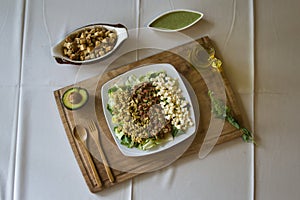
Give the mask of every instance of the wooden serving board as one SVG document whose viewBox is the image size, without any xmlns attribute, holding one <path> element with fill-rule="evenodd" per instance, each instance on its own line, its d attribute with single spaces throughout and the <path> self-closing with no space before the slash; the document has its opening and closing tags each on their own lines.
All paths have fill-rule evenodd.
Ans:
<svg viewBox="0 0 300 200">
<path fill-rule="evenodd" d="M 87 185 L 91 192 L 97 192 L 110 187 L 144 173 L 154 171 L 166 166 L 179 158 L 198 153 L 204 140 L 206 133 L 213 125 L 215 119 L 211 114 L 211 103 L 207 94 L 209 89 L 213 91 L 217 94 L 221 90 L 225 91 L 228 105 L 236 118 L 240 123 L 245 125 L 245 121 L 243 116 L 237 99 L 223 71 L 220 72 L 210 67 L 205 69 L 200 72 L 191 65 L 188 58 L 188 54 L 195 45 L 200 45 L 207 49 L 214 47 L 211 41 L 208 37 L 204 37 L 194 42 L 188 43 L 143 59 L 117 68 L 106 72 L 100 76 L 96 76 L 72 85 L 54 91 L 57 106 L 70 144 Z M 144 157 L 127 157 L 122 154 L 117 147 L 109 130 L 104 117 L 101 99 L 101 88 L 104 83 L 125 72 L 140 66 L 155 63 L 167 63 L 172 64 L 183 77 L 188 81 L 189 85 L 194 91 L 196 98 L 196 103 L 200 111 L 199 128 L 194 136 L 176 146 L 157 154 Z M 86 127 L 85 120 L 92 119 L 97 123 L 100 134 L 100 139 L 103 149 L 111 168 L 115 180 L 112 184 L 109 180 L 94 143 L 89 139 L 87 145 L 97 172 L 102 182 L 102 186 L 96 183 L 95 178 L 92 172 L 93 167 L 89 163 L 86 156 L 83 152 L 85 147 L 77 142 L 73 135 L 73 128 L 78 124 Z M 90 94 L 88 103 L 80 109 L 73 111 L 66 109 L 61 102 L 61 98 L 64 92 L 69 88 L 76 86 L 86 88 Z M 217 145 L 233 139 L 239 137 L 242 133 L 225 121 Z"/>
</svg>

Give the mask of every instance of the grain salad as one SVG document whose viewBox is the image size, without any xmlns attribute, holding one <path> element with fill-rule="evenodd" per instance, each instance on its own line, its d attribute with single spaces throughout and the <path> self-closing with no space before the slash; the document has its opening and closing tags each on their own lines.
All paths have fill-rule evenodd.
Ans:
<svg viewBox="0 0 300 200">
<path fill-rule="evenodd" d="M 182 92 L 179 86 L 178 80 L 171 77 L 164 71 L 152 72 L 140 77 L 137 77 L 133 75 L 129 76 L 125 83 L 121 85 L 116 84 L 108 90 L 109 99 L 108 101 L 107 108 L 110 112 L 112 116 L 112 121 L 115 125 L 114 130 L 115 134 L 122 144 L 130 148 L 135 147 L 143 150 L 147 150 L 171 140 L 179 134 L 184 134 L 185 131 L 194 124 L 190 116 L 190 103 L 183 97 Z"/>
</svg>

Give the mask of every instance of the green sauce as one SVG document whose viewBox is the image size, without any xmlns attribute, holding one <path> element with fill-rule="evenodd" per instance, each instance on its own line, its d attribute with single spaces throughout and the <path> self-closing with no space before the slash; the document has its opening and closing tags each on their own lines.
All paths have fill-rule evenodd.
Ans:
<svg viewBox="0 0 300 200">
<path fill-rule="evenodd" d="M 173 30 L 182 28 L 187 26 L 191 24 L 201 17 L 201 14 L 192 12 L 184 11 L 176 11 L 178 12 L 173 12 L 162 16 L 150 24 L 150 27 L 154 27 L 156 28 Z"/>
</svg>

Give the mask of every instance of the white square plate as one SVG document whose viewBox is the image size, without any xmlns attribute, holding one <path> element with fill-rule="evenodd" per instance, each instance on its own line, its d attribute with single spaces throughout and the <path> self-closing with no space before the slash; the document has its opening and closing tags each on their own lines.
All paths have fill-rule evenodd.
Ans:
<svg viewBox="0 0 300 200">
<path fill-rule="evenodd" d="M 173 66 L 169 64 L 161 63 L 163 64 L 153 64 L 137 68 L 120 75 L 109 81 L 104 84 L 101 89 L 102 103 L 103 108 L 106 121 L 113 137 L 118 147 L 122 153 L 126 156 L 135 157 L 140 156 L 144 156 L 159 152 L 167 149 L 185 140 L 194 134 L 196 130 L 196 125 L 194 109 L 192 103 L 191 98 L 185 85 L 179 74 Z M 149 150 L 141 150 L 137 148 L 129 148 L 121 144 L 119 139 L 116 136 L 114 132 L 114 127 L 117 125 L 112 122 L 112 117 L 111 113 L 107 109 L 107 105 L 109 97 L 108 96 L 108 91 L 114 84 L 123 85 L 129 76 L 134 75 L 138 77 L 145 75 L 149 72 L 153 72 L 162 71 L 162 70 L 166 72 L 168 76 L 169 76 L 178 80 L 179 86 L 182 91 L 183 97 L 189 102 L 190 106 L 189 110 L 191 119 L 194 123 L 194 125 L 188 128 L 184 133 L 177 136 L 171 141 L 159 146 Z"/>
</svg>

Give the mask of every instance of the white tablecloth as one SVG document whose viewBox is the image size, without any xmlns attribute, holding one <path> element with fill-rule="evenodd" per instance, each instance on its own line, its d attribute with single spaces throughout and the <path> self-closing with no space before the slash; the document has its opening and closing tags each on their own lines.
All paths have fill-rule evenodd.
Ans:
<svg viewBox="0 0 300 200">
<path fill-rule="evenodd" d="M 47 0 L 41 1 L 35 0 L 19 1 L 3 0 L 0 9 L 0 56 L 2 63 L 0 78 L 0 89 L 2 98 L 0 121 L 1 134 L 0 147 L 0 198 L 21 200 L 52 199 L 197 199 L 296 199 L 300 196 L 298 188 L 300 177 L 299 139 L 297 128 L 300 92 L 297 88 L 300 82 L 298 76 L 300 71 L 297 56 L 299 44 L 299 4 L 297 0 L 279 1 L 221 0 L 161 1 L 107 0 L 71 1 Z M 218 146 L 202 161 L 195 155 L 182 159 L 159 171 L 143 175 L 96 194 L 90 193 L 81 173 L 69 144 L 55 104 L 53 91 L 101 72 L 107 63 L 97 63 L 81 68 L 70 65 L 58 65 L 51 56 L 50 48 L 67 33 L 84 24 L 96 22 L 121 23 L 127 26 L 131 35 L 118 51 L 125 52 L 129 49 L 147 47 L 151 41 L 154 49 L 160 43 L 157 38 L 170 36 L 169 44 L 175 46 L 183 42 L 171 40 L 174 35 L 167 36 L 153 31 L 149 38 L 144 28 L 150 20 L 163 12 L 178 8 L 198 10 L 204 13 L 204 19 L 191 28 L 181 32 L 185 37 L 196 38 L 207 35 L 213 40 L 224 63 L 225 71 L 233 87 L 239 96 L 251 126 L 254 131 L 259 145 L 255 147 L 238 139 Z"/>
<path fill-rule="evenodd" d="M 0 140 L 0 199 L 5 199 L 6 197 L 10 197 L 14 187 L 13 185 L 15 160 L 16 147 L 15 143 L 17 139 L 18 126 L 19 100 L 21 64 L 22 46 L 22 34 L 23 12 L 23 4 L 13 0 L 11 1 L 5 1 L 1 2 L 0 13 L 0 41 L 1 45 L 0 50 L 1 70 L 0 75 L 0 90 L 2 101 L 0 108 L 1 113 L 0 118 L 1 139 Z"/>
</svg>

